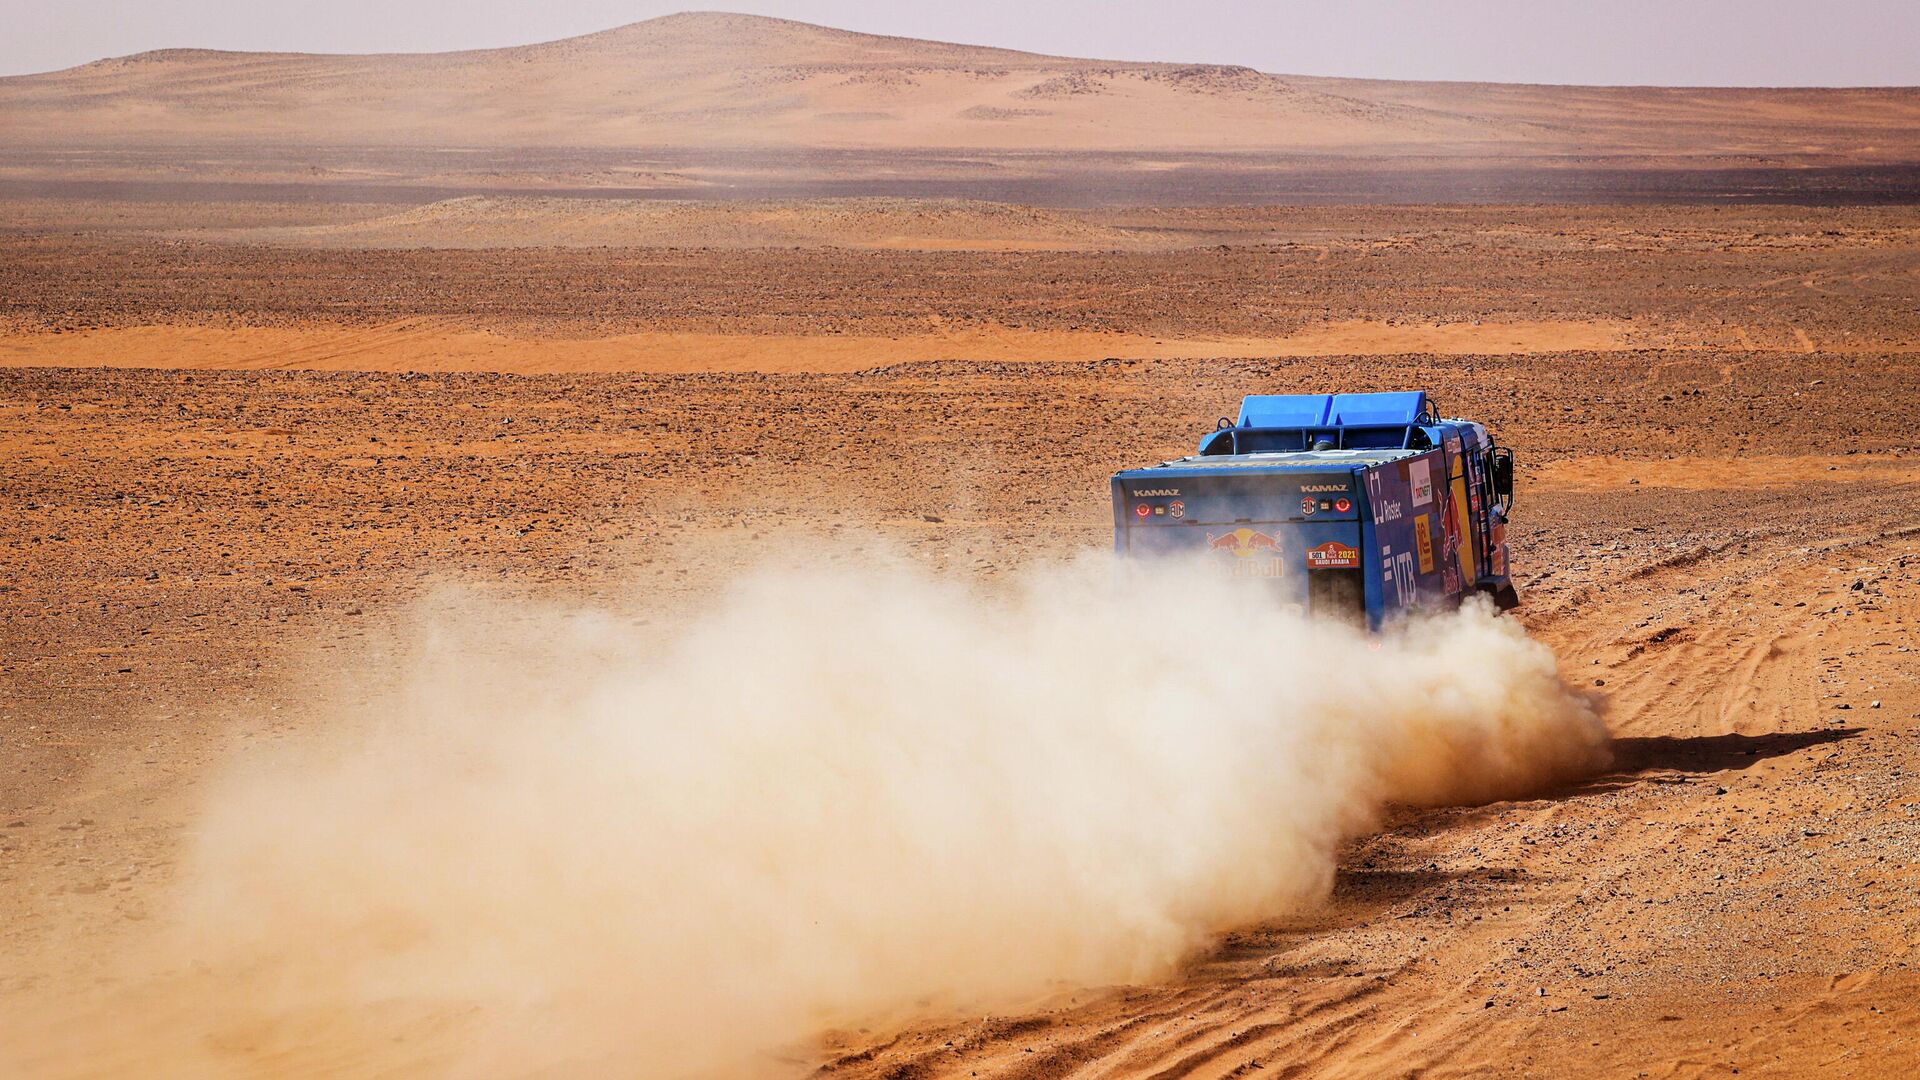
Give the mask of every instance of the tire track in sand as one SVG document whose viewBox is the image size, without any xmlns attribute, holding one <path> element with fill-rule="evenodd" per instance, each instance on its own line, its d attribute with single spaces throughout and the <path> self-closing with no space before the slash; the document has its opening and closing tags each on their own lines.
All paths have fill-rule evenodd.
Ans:
<svg viewBox="0 0 1920 1080">
<path fill-rule="evenodd" d="M 1697 777 L 1725 768 L 1805 769 L 1821 751 L 1821 703 L 1812 687 L 1821 656 L 1839 649 L 1829 611 L 1840 585 L 1832 569 L 1862 553 L 1920 555 L 1918 531 L 1892 524 L 1869 495 L 1857 526 L 1817 544 L 1795 546 L 1801 533 L 1781 527 L 1620 567 L 1606 584 L 1534 617 L 1534 631 L 1555 647 L 1571 675 L 1601 669 L 1616 731 L 1627 736 L 1618 770 L 1554 799 L 1415 814 L 1352 851 L 1334 899 L 1320 913 L 1231 935 L 1221 949 L 1166 986 L 1133 988 L 1040 1014 L 1045 1024 L 1004 1037 L 955 1038 L 971 1025 L 916 1028 L 896 1043 L 920 1052 L 880 1054 L 834 1076 L 1157 1077 L 1467 1075 L 1531 1071 L 1521 1059 L 1533 1048 L 1550 1047 L 1616 1001 L 1626 1008 L 1615 968 L 1568 974 L 1602 966 L 1586 947 L 1543 959 L 1541 941 L 1569 933 L 1605 956 L 1609 912 L 1670 881 L 1651 870 L 1671 855 L 1666 831 L 1619 828 L 1621 822 L 1671 816 L 1670 803 L 1700 787 Z M 1691 1059 L 1677 1054 L 1670 1067 L 1683 1076 Z M 1382 863 L 1402 878 L 1374 880 Z"/>
</svg>

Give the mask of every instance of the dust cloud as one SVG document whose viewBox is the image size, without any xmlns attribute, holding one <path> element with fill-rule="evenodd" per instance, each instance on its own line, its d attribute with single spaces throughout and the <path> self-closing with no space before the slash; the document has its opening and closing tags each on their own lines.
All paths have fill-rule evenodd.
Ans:
<svg viewBox="0 0 1920 1080">
<path fill-rule="evenodd" d="M 985 591 L 883 557 L 749 574 L 684 622 L 640 624 L 639 607 L 527 609 L 472 595 L 443 596 L 419 613 L 389 687 L 368 693 L 369 672 L 345 669 L 330 731 L 244 756 L 210 794 L 179 877 L 176 909 L 114 1025 L 121 1035 L 89 1046 L 86 1069 L 138 1063 L 144 1075 L 303 1071 L 464 1075 L 765 1075 L 804 1068 L 825 1028 L 893 1023 L 940 1010 L 1006 1008 L 1058 990 L 1164 977 L 1222 929 L 1302 909 L 1328 894 L 1342 843 L 1374 827 L 1390 803 L 1436 804 L 1514 796 L 1598 765 L 1607 737 L 1591 703 L 1562 684 L 1549 651 L 1480 606 L 1415 622 L 1377 641 L 1270 604 L 1195 566 L 1131 577 L 1093 556 L 1028 572 L 1015 584 Z"/>
</svg>

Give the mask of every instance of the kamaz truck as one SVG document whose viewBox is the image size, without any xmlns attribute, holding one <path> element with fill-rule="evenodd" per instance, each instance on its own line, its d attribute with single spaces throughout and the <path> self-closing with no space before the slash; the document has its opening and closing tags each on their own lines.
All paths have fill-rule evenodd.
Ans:
<svg viewBox="0 0 1920 1080">
<path fill-rule="evenodd" d="M 1513 494 L 1513 457 L 1477 422 L 1437 417 L 1425 392 L 1256 396 L 1244 398 L 1236 422 L 1225 419 L 1201 440 L 1195 455 L 1117 474 L 1111 479 L 1116 551 L 1130 561 L 1177 554 L 1200 558 L 1222 573 L 1321 615 L 1378 629 L 1396 616 L 1418 608 L 1451 605 L 1476 592 L 1488 594 L 1503 611 L 1519 603 L 1509 572 L 1504 525 Z"/>
</svg>

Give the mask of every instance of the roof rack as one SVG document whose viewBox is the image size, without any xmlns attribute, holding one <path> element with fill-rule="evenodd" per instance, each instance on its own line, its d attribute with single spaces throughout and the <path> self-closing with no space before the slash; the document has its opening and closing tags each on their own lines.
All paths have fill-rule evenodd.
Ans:
<svg viewBox="0 0 1920 1080">
<path fill-rule="evenodd" d="M 1238 420 L 1229 426 L 1223 417 L 1222 426 L 1202 439 L 1198 453 L 1209 456 L 1267 452 L 1306 451 L 1323 441 L 1338 449 L 1425 449 L 1432 441 L 1420 425 L 1438 422 L 1425 391 L 1318 395 L 1249 395 L 1243 399 Z"/>
</svg>

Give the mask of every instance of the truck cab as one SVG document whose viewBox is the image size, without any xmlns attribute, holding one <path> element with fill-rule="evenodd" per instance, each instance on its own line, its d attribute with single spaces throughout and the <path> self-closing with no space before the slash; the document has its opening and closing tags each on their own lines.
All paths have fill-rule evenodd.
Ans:
<svg viewBox="0 0 1920 1080">
<path fill-rule="evenodd" d="M 1504 611 L 1519 602 L 1509 572 L 1504 524 L 1513 494 L 1513 459 L 1478 422 L 1438 417 L 1425 392 L 1316 395 L 1254 395 L 1243 399 L 1238 417 L 1205 434 L 1193 455 L 1115 474 L 1111 480 L 1116 552 L 1131 560 L 1180 555 L 1200 559 L 1218 572 L 1320 615 L 1379 628 L 1396 616 L 1420 608 L 1456 604 L 1473 592 L 1487 592 Z"/>
</svg>

